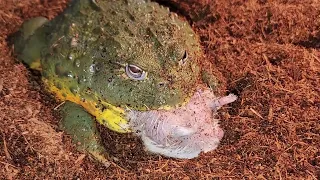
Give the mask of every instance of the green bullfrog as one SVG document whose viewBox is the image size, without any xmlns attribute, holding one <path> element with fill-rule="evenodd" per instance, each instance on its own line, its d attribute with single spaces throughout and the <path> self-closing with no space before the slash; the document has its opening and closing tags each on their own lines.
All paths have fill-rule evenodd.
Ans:
<svg viewBox="0 0 320 180">
<path fill-rule="evenodd" d="M 147 150 L 170 157 L 190 159 L 196 157 L 202 152 L 214 150 L 223 136 L 223 132 L 214 116 L 217 109 L 237 99 L 233 94 L 218 98 L 210 90 L 216 86 L 217 82 L 211 71 L 201 66 L 201 62 L 204 58 L 198 38 L 187 21 L 157 3 L 146 0 L 73 0 L 63 13 L 50 21 L 43 17 L 34 18 L 24 23 L 14 39 L 14 48 L 17 58 L 33 69 L 40 70 L 45 87 L 59 100 L 65 102 L 61 110 L 62 119 L 60 124 L 63 130 L 72 135 L 74 141 L 78 144 L 79 148 L 87 151 L 99 161 L 107 162 L 108 153 L 100 143 L 101 139 L 94 122 L 95 118 L 100 124 L 120 133 L 132 132 L 141 138 Z"/>
</svg>

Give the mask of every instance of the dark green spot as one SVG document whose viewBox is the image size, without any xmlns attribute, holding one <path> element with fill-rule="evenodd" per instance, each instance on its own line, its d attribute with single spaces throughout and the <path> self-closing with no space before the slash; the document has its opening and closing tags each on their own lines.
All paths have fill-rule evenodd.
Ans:
<svg viewBox="0 0 320 180">
<path fill-rule="evenodd" d="M 61 83 L 57 82 L 54 82 L 54 86 L 59 89 L 60 89 L 61 91 L 62 87 Z"/>
</svg>

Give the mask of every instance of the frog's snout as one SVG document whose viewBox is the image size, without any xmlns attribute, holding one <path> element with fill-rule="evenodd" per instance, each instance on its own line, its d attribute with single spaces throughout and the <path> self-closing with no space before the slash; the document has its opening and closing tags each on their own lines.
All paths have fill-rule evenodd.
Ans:
<svg viewBox="0 0 320 180">
<path fill-rule="evenodd" d="M 170 157 L 191 159 L 198 156 L 202 151 L 207 152 L 215 149 L 218 145 L 224 134 L 223 130 L 219 127 L 218 120 L 214 118 L 215 113 L 221 106 L 235 101 L 237 97 L 231 94 L 227 96 L 219 98 L 215 97 L 211 91 L 207 90 L 202 92 L 200 91 L 196 92 L 185 106 L 170 110 L 154 110 L 142 112 L 143 111 L 132 111 L 128 112 L 129 124 L 135 133 L 136 132 L 141 137 L 146 147 L 149 151 L 161 154 Z"/>
</svg>

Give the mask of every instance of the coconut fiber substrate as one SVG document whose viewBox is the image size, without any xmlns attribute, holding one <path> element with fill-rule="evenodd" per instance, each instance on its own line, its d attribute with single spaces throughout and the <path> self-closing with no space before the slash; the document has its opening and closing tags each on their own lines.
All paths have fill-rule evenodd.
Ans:
<svg viewBox="0 0 320 180">
<path fill-rule="evenodd" d="M 8 42 L 8 37 L 18 30 L 23 21 L 40 15 L 51 19 L 64 10 L 68 2 L 64 0 L 0 0 L 0 151 L 0 179 L 169 179 L 308 179 L 313 180 L 320 179 L 320 5 L 320 1 L 314 0 L 187 0 L 157 1 L 168 8 L 186 18 L 200 38 L 201 44 L 206 56 L 206 61 L 211 61 L 216 70 L 216 74 L 220 81 L 219 92 L 221 96 L 232 92 L 239 96 L 237 101 L 219 110 L 218 116 L 225 135 L 217 149 L 192 160 L 178 160 L 145 153 L 139 139 L 129 134 L 118 134 L 110 131 L 103 127 L 99 127 L 103 137 L 105 146 L 114 158 L 108 168 L 94 160 L 82 152 L 77 151 L 70 137 L 58 129 L 59 116 L 55 109 L 59 104 L 44 90 L 39 73 L 30 70 L 15 58 L 12 52 L 12 47 Z"/>
</svg>

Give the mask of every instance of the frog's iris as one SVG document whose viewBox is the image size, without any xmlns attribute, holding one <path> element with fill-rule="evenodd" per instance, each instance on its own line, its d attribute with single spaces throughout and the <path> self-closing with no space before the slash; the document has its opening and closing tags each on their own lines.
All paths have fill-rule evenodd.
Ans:
<svg viewBox="0 0 320 180">
<path fill-rule="evenodd" d="M 147 74 L 148 73 L 142 70 L 142 69 L 137 66 L 133 65 L 126 65 L 126 68 L 125 68 L 127 76 L 132 79 L 137 80 L 144 80 L 146 78 Z"/>
</svg>

